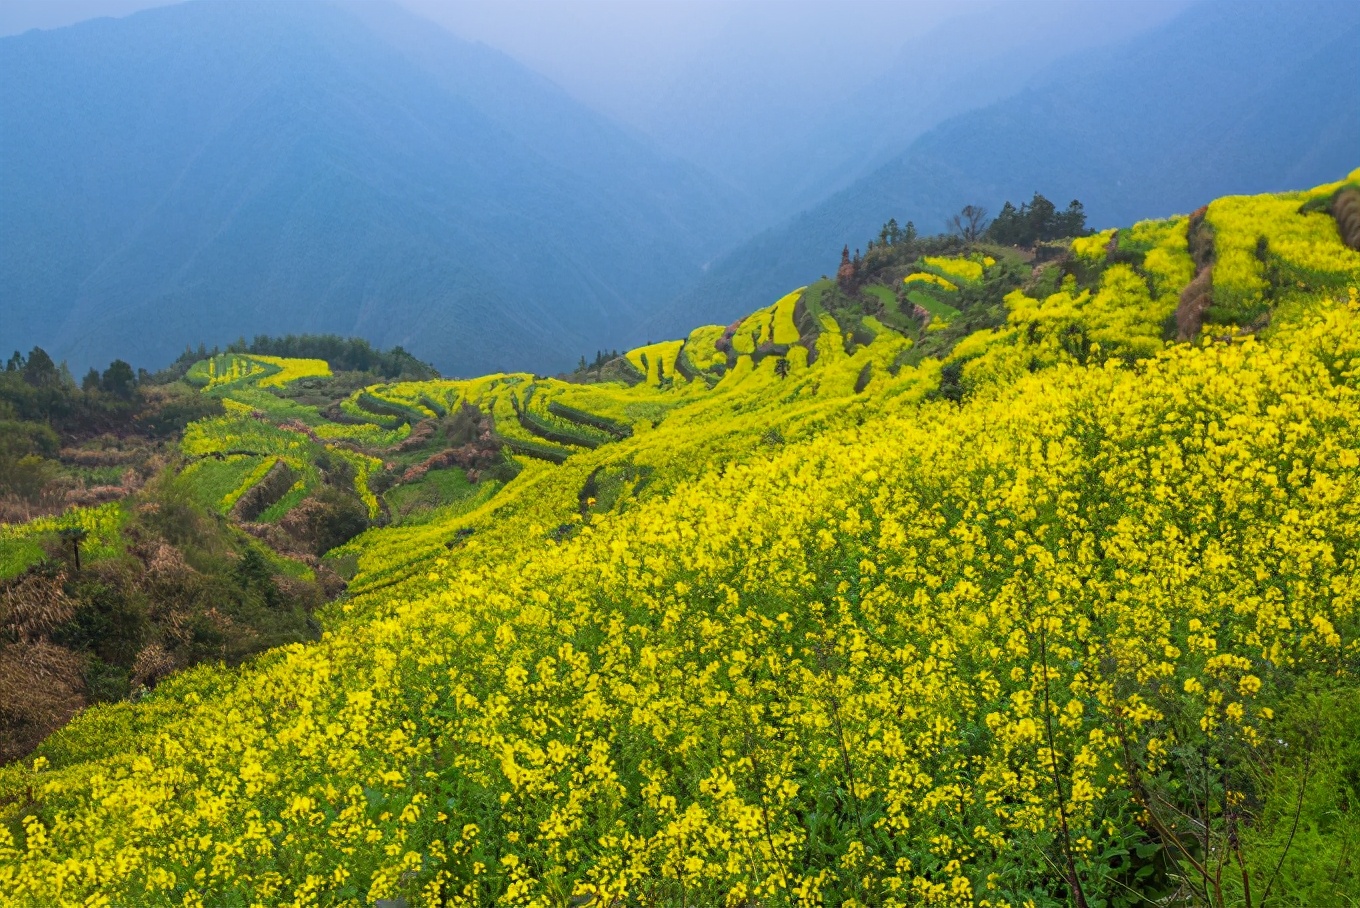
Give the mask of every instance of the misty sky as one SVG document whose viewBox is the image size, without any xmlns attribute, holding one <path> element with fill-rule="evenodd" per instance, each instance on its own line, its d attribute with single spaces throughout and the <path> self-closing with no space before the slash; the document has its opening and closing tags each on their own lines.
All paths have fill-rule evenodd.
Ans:
<svg viewBox="0 0 1360 908">
<path fill-rule="evenodd" d="M 728 184 L 760 220 L 771 223 L 800 210 L 872 171 L 943 119 L 1001 100 L 1064 56 L 1117 42 L 1170 19 L 1192 0 L 612 0 L 397 0 L 400 4 L 466 40 L 485 42 L 551 79 L 573 96 Z M 67 25 L 97 16 L 121 16 L 176 0 L 0 0 L 0 35 Z"/>
<path fill-rule="evenodd" d="M 741 72 L 756 83 L 808 94 L 808 102 L 817 102 L 884 69 L 899 48 L 951 16 L 960 14 L 960 4 L 941 0 L 813 2 L 809 0 L 702 0 L 695 2 L 643 0 L 397 0 L 463 38 L 486 42 L 550 77 L 589 104 L 629 122 L 648 122 L 657 100 L 675 95 L 680 85 L 706 82 L 705 73 L 718 63 L 727 71 Z M 0 35 L 66 25 L 98 16 L 118 16 L 177 0 L 0 0 Z M 987 3 L 963 4 L 982 9 Z"/>
<path fill-rule="evenodd" d="M 922 45 L 939 26 L 1008 17 L 1052 26 L 1052 43 L 1072 42 L 1074 49 L 1119 38 L 1164 20 L 1186 5 L 1187 0 L 1067 0 L 1063 2 L 951 2 L 944 0 L 707 0 L 684 2 L 645 0 L 400 0 L 404 5 L 466 39 L 486 42 L 546 75 L 585 102 L 693 156 L 683 139 L 706 119 L 730 120 L 752 116 L 757 105 L 771 118 L 786 119 L 791 114 L 815 117 L 853 90 L 891 71 L 909 49 Z M 120 16 L 175 0 L 0 0 L 0 35 L 62 26 L 98 16 Z M 984 56 L 994 50 L 983 41 L 977 51 Z M 706 129 L 698 129 L 700 143 L 709 141 Z"/>
</svg>

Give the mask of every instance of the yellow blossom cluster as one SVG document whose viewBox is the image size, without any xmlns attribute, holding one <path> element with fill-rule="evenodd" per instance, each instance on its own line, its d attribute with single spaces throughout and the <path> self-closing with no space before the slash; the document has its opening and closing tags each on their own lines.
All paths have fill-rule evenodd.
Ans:
<svg viewBox="0 0 1360 908">
<path fill-rule="evenodd" d="M 631 350 L 627 354 L 628 361 L 644 375 L 649 385 L 658 385 L 665 379 L 675 379 L 677 375 L 675 363 L 684 341 L 666 341 Z"/>
<path fill-rule="evenodd" d="M 933 284 L 947 290 L 952 291 L 958 289 L 954 283 L 947 279 L 931 272 L 921 271 L 907 275 L 904 279 L 904 283 L 908 284 L 917 283 Z"/>
<path fill-rule="evenodd" d="M 926 256 L 921 259 L 922 264 L 938 274 L 951 279 L 957 283 L 974 283 L 981 280 L 984 272 L 985 260 L 978 258 L 931 256 Z"/>
<path fill-rule="evenodd" d="M 295 380 L 316 377 L 326 377 L 332 374 L 328 364 L 324 360 L 287 358 L 256 354 L 239 354 L 229 353 L 210 357 L 193 365 L 187 375 L 188 379 L 207 388 L 254 385 L 262 388 L 281 387 Z"/>
<path fill-rule="evenodd" d="M 258 354 L 251 354 L 250 358 L 255 361 L 276 367 L 279 370 L 259 380 L 260 387 L 282 387 L 293 381 L 309 378 L 324 378 L 332 375 L 329 365 L 325 360 L 287 357 L 280 357 Z"/>
<path fill-rule="evenodd" d="M 1299 295 L 1306 301 L 1320 291 L 1340 291 L 1360 267 L 1360 254 L 1341 243 L 1336 222 L 1326 210 L 1303 210 L 1310 201 L 1325 199 L 1341 184 L 1331 184 L 1307 191 L 1267 196 L 1227 196 L 1210 203 L 1205 221 L 1212 229 L 1216 259 L 1213 271 L 1215 320 L 1245 322 L 1264 312 L 1272 283 L 1279 283 L 1287 299 Z M 1269 270 L 1274 266 L 1284 269 L 1279 281 L 1271 282 Z M 1360 183 L 1360 169 L 1348 177 L 1350 183 Z"/>
<path fill-rule="evenodd" d="M 774 306 L 772 315 L 771 334 L 771 341 L 776 344 L 790 345 L 799 341 L 800 333 L 795 323 L 795 309 L 806 288 L 801 288 L 783 296 Z"/>
<path fill-rule="evenodd" d="M 1084 237 L 1075 238 L 1072 242 L 1071 247 L 1073 254 L 1080 259 L 1094 261 L 1104 261 L 1109 243 L 1116 231 L 1113 227 Z"/>
</svg>

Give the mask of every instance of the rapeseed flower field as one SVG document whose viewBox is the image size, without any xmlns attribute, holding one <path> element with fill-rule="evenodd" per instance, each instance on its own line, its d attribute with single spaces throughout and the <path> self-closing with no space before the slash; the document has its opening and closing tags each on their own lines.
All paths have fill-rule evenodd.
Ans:
<svg viewBox="0 0 1360 908">
<path fill-rule="evenodd" d="M 553 463 L 523 459 L 523 472 L 474 509 L 428 525 L 374 529 L 345 546 L 359 566 L 348 596 L 331 605 L 320 642 L 277 649 L 242 668 L 200 667 L 166 680 L 145 700 L 92 709 L 51 738 L 32 761 L 0 770 L 0 891 L 12 905 L 455 905 L 1132 905 L 1169 898 L 1244 905 L 1248 888 L 1317 892 L 1309 859 L 1251 818 L 1286 817 L 1309 783 L 1290 788 L 1284 744 L 1314 690 L 1356 689 L 1360 642 L 1360 260 L 1322 216 L 1298 210 L 1315 192 L 1211 204 L 1231 306 L 1249 309 L 1271 266 L 1296 278 L 1289 316 L 1265 331 L 1167 344 L 1162 331 L 1193 271 L 1185 217 L 1131 229 L 1135 258 L 1101 263 L 1113 233 L 1076 253 L 1098 273 L 1069 275 L 1050 293 L 1008 295 L 1006 324 L 967 336 L 943 359 L 910 360 L 911 342 L 874 320 L 866 341 L 848 346 L 829 314 L 812 344 L 756 360 L 760 343 L 790 344 L 795 296 L 751 317 L 731 335 L 734 364 L 717 383 L 672 380 L 680 342 L 649 347 L 643 383 L 583 385 L 522 375 L 370 388 L 373 399 L 408 408 L 477 403 L 501 425 L 551 402 L 629 425 L 631 432 Z M 191 428 L 185 452 L 226 451 L 242 437 L 272 459 L 314 443 L 230 414 Z M 610 508 L 581 494 L 600 474 L 628 477 Z M 1246 261 L 1233 252 L 1258 230 L 1276 259 Z M 935 269 L 974 282 L 992 265 L 963 258 Z M 942 374 L 956 362 L 968 394 L 942 395 Z"/>
</svg>

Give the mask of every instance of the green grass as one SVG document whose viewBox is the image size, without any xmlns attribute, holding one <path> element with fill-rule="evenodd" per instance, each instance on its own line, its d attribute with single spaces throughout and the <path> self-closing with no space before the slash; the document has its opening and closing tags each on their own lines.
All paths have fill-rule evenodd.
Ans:
<svg viewBox="0 0 1360 908">
<path fill-rule="evenodd" d="M 30 566 L 42 560 L 45 554 L 39 537 L 35 535 L 16 538 L 0 538 L 0 580 L 8 580 L 21 574 Z"/>
<path fill-rule="evenodd" d="M 285 556 L 277 552 L 270 546 L 253 539 L 242 531 L 238 538 L 250 547 L 258 550 L 273 570 L 285 576 L 298 580 L 315 581 L 316 577 L 315 571 L 311 567 L 304 563 Z"/>
<path fill-rule="evenodd" d="M 400 522 L 416 522 L 427 513 L 464 500 L 483 491 L 480 486 L 469 481 L 463 470 L 456 468 L 430 470 L 424 477 L 415 482 L 398 485 L 387 492 L 383 497 L 395 519 Z"/>
<path fill-rule="evenodd" d="M 394 416 L 377 414 L 362 409 L 354 399 L 348 398 L 340 402 L 339 406 L 341 411 L 348 416 L 361 421 L 366 424 L 371 424 L 379 427 L 384 430 L 394 431 L 407 424 L 407 420 Z"/>
<path fill-rule="evenodd" d="M 0 524 L 0 580 L 7 580 L 17 576 L 46 557 L 44 542 L 55 540 L 59 531 L 64 528 L 77 527 L 85 529 L 88 534 L 81 546 L 82 562 L 87 563 L 117 555 L 123 551 L 121 528 L 128 515 L 121 504 L 113 503 L 90 508 L 74 508 L 57 517 L 44 517 L 22 524 Z"/>
<path fill-rule="evenodd" d="M 826 312 L 823 302 L 824 295 L 834 287 L 834 282 L 829 279 L 814 282 L 804 294 L 802 301 L 808 312 L 816 319 Z"/>
<path fill-rule="evenodd" d="M 421 408 L 399 401 L 386 398 L 368 390 L 360 391 L 355 399 L 358 406 L 364 411 L 380 415 L 392 416 L 406 422 L 417 423 L 433 415 L 425 412 Z"/>
<path fill-rule="evenodd" d="M 898 299 L 895 292 L 891 288 L 881 285 L 867 285 L 862 289 L 866 292 L 878 298 L 889 311 L 897 311 L 898 305 Z"/>
<path fill-rule="evenodd" d="M 229 398 L 279 419 L 298 419 L 310 425 L 320 423 L 322 419 L 317 408 L 299 403 L 253 386 L 225 386 L 219 389 L 212 389 L 206 392 L 211 396 Z"/>
<path fill-rule="evenodd" d="M 903 311 L 901 301 L 892 287 L 881 285 L 868 285 L 863 289 L 881 301 L 884 306 L 884 312 L 877 318 L 884 324 L 900 333 L 911 335 L 919 328 L 919 322 L 913 317 Z"/>
<path fill-rule="evenodd" d="M 314 483 L 304 481 L 301 485 L 296 485 L 262 513 L 257 519 L 258 522 L 267 523 L 279 520 L 302 501 L 313 489 Z"/>
<path fill-rule="evenodd" d="M 933 316 L 945 321 L 952 320 L 961 314 L 959 310 L 947 304 L 940 301 L 932 295 L 924 291 L 914 290 L 908 293 L 907 297 L 910 302 L 923 308 Z"/>
<path fill-rule="evenodd" d="M 119 485 L 122 481 L 123 474 L 129 469 L 129 465 L 87 466 L 78 465 L 68 466 L 63 465 L 67 475 L 83 480 L 87 486 L 108 485 Z"/>
<path fill-rule="evenodd" d="M 247 477 L 261 462 L 263 458 L 251 456 L 238 456 L 222 460 L 207 458 L 189 466 L 182 472 L 181 477 L 187 483 L 193 497 L 207 508 L 221 511 L 221 503 L 228 495 L 240 487 Z"/>
<path fill-rule="evenodd" d="M 1015 247 L 1004 246 L 988 243 L 981 243 L 974 246 L 975 251 L 991 257 L 997 262 L 1026 263 L 1026 257 Z"/>
</svg>

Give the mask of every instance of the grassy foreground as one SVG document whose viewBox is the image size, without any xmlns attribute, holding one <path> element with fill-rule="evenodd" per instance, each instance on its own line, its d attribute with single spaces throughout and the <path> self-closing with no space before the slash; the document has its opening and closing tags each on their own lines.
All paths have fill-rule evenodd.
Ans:
<svg viewBox="0 0 1360 908">
<path fill-rule="evenodd" d="M 1343 246 L 1331 215 L 1306 206 L 1337 186 L 1285 196 L 1222 200 L 1208 210 L 1222 270 L 1201 339 L 1165 347 L 1160 340 L 1197 271 L 1192 218 L 1134 227 L 1131 249 L 1078 248 L 1044 293 L 1008 292 L 1005 323 L 965 337 L 941 357 L 912 358 L 913 340 L 866 315 L 860 342 L 830 314 L 805 316 L 786 299 L 734 332 L 726 369 L 710 375 L 683 346 L 653 345 L 634 385 L 488 379 L 376 387 L 365 394 L 411 409 L 478 401 L 507 430 L 518 411 L 594 414 L 562 462 L 533 457 L 491 500 L 448 519 L 372 530 L 340 550 L 357 564 L 350 597 L 331 607 L 320 642 L 278 649 L 237 670 L 202 666 L 165 681 L 144 701 L 89 710 L 42 745 L 34 761 L 0 771 L 0 887 L 13 904 L 311 904 L 756 905 L 1350 904 L 1360 889 L 1356 696 L 1360 623 L 1360 254 Z M 986 281 L 993 265 L 953 267 L 954 281 Z"/>
</svg>

